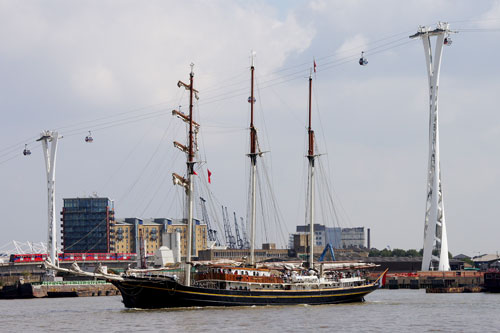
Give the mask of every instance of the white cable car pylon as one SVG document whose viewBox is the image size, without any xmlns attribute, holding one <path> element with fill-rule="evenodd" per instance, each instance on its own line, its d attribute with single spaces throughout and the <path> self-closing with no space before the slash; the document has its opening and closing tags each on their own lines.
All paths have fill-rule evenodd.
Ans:
<svg viewBox="0 0 500 333">
<path fill-rule="evenodd" d="M 426 205 L 423 254 L 422 267 L 422 271 L 436 270 L 443 271 L 449 271 L 450 267 L 448 255 L 448 247 L 446 226 L 445 222 L 444 205 L 441 178 L 439 136 L 438 109 L 438 94 L 439 78 L 443 47 L 445 40 L 451 32 L 448 23 L 439 22 L 434 30 L 428 27 L 420 26 L 416 34 L 410 36 L 410 38 L 422 38 L 426 61 L 428 77 L 430 105 L 429 122 L 429 151 Z M 430 37 L 436 37 L 435 52 L 434 57 L 432 54 L 431 42 Z M 433 254 L 437 252 L 437 256 Z"/>
<path fill-rule="evenodd" d="M 47 244 L 48 256 L 50 259 L 52 264 L 57 265 L 57 255 L 56 224 L 55 199 L 55 170 L 57 146 L 59 137 L 58 132 L 48 131 L 43 131 L 41 137 L 36 141 L 41 141 L 43 149 L 45 162 L 46 166 L 48 195 L 48 240 Z M 49 276 L 55 276 L 55 272 L 51 270 L 48 273 Z"/>
</svg>

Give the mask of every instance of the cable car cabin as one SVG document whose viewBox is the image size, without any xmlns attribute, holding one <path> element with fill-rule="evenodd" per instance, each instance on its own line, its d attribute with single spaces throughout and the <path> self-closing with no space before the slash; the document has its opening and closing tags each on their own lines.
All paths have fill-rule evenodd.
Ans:
<svg viewBox="0 0 500 333">
<path fill-rule="evenodd" d="M 363 53 L 362 51 L 361 56 L 359 60 L 359 65 L 364 66 L 365 66 L 369 63 L 368 62 L 364 56 L 364 51 Z"/>
<path fill-rule="evenodd" d="M 85 142 L 90 143 L 94 142 L 93 141 L 93 138 L 91 134 L 91 131 L 89 131 L 89 136 L 88 134 L 85 138 Z"/>
<path fill-rule="evenodd" d="M 31 155 L 31 151 L 27 148 L 27 144 L 25 144 L 25 147 L 23 151 L 23 155 L 26 156 Z"/>
</svg>

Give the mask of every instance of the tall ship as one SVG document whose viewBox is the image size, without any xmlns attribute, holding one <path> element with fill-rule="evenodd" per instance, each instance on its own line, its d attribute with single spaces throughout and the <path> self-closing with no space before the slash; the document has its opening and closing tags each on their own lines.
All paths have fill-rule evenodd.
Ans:
<svg viewBox="0 0 500 333">
<path fill-rule="evenodd" d="M 308 260 L 304 262 L 256 262 L 255 256 L 256 230 L 256 186 L 257 162 L 262 153 L 258 150 L 257 132 L 254 122 L 254 65 L 252 56 L 250 95 L 250 147 L 248 155 L 250 160 L 250 229 L 250 256 L 239 261 L 195 261 L 192 254 L 193 244 L 193 204 L 195 152 L 195 134 L 200 125 L 193 118 L 193 98 L 197 98 L 198 91 L 194 89 L 193 64 L 191 68 L 189 85 L 179 81 L 178 86 L 189 90 L 189 114 L 177 114 L 188 124 L 188 146 L 182 146 L 187 158 L 186 178 L 174 173 L 173 177 L 174 183 L 185 187 L 187 207 L 187 239 L 186 258 L 180 265 L 182 269 L 174 274 L 167 274 L 161 270 L 146 270 L 130 269 L 121 274 L 110 274 L 104 271 L 88 274 L 108 280 L 120 290 L 125 307 L 149 309 L 160 308 L 218 306 L 286 305 L 303 304 L 317 305 L 365 301 L 364 297 L 381 286 L 383 273 L 373 282 L 367 282 L 367 271 L 375 265 L 359 262 L 314 262 L 314 221 L 315 165 L 314 132 L 312 128 L 311 102 L 312 98 L 312 72 L 309 77 L 308 130 L 308 183 L 307 196 L 309 232 Z M 71 273 L 86 274 L 75 265 L 72 269 L 66 270 Z M 56 267 L 48 263 L 51 270 Z"/>
</svg>

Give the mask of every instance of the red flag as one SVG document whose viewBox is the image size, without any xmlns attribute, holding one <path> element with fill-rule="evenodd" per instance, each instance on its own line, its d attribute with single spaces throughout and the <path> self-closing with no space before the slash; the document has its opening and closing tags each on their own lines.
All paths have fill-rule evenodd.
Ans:
<svg viewBox="0 0 500 333">
<path fill-rule="evenodd" d="M 210 170 L 207 169 L 208 177 L 208 183 L 211 183 L 211 178 L 212 172 L 211 174 Z"/>
<path fill-rule="evenodd" d="M 315 60 L 313 60 L 313 63 L 314 73 L 316 73 L 316 68 L 317 66 Z"/>
<path fill-rule="evenodd" d="M 193 174 L 195 175 L 199 175 L 196 173 L 197 172 L 193 170 Z"/>
</svg>

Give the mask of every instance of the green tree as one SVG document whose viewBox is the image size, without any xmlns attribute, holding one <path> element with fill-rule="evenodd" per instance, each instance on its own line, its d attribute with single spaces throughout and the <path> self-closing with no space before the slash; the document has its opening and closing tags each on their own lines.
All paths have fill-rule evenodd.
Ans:
<svg viewBox="0 0 500 333">
<path fill-rule="evenodd" d="M 400 249 L 396 248 L 392 250 L 392 256 L 397 257 L 402 257 L 406 256 L 406 251 L 402 249 Z"/>
<path fill-rule="evenodd" d="M 369 257 L 380 257 L 380 250 L 379 250 L 375 248 L 371 248 L 369 253 Z"/>
<path fill-rule="evenodd" d="M 463 258 L 462 260 L 466 263 L 472 265 L 470 266 L 474 266 L 474 263 L 471 258 Z"/>
<path fill-rule="evenodd" d="M 415 249 L 409 249 L 408 251 L 407 249 L 405 256 L 408 257 L 417 257 L 421 256 L 419 252 Z"/>
<path fill-rule="evenodd" d="M 391 251 L 387 249 L 384 249 L 380 251 L 380 256 L 383 257 L 391 257 L 392 255 L 392 251 Z"/>
</svg>

